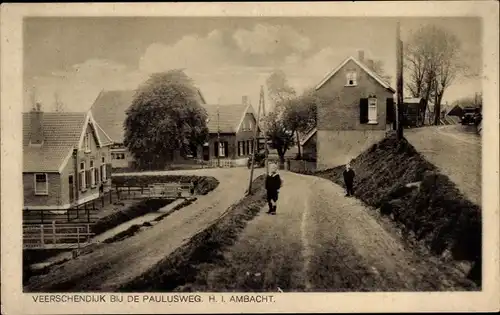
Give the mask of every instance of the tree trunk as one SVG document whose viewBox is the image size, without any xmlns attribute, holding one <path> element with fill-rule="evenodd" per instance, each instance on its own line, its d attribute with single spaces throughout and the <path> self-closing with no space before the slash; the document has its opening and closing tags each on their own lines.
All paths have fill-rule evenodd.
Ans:
<svg viewBox="0 0 500 315">
<path fill-rule="evenodd" d="M 438 93 L 439 92 L 435 91 L 434 100 L 434 125 L 436 125 L 436 126 L 440 124 L 441 115 L 440 114 L 440 104 L 438 101 Z"/>
<path fill-rule="evenodd" d="M 300 139 L 299 135 L 299 131 L 296 131 L 297 144 L 298 152 L 298 158 L 300 159 L 302 157 L 301 150 Z"/>
</svg>

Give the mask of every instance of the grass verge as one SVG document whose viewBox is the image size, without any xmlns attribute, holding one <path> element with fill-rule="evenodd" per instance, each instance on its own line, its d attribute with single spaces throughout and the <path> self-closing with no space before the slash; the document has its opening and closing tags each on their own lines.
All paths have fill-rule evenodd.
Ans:
<svg viewBox="0 0 500 315">
<path fill-rule="evenodd" d="M 175 200 L 159 199 L 148 199 L 140 201 L 125 209 L 114 212 L 111 214 L 98 220 L 95 224 L 92 225 L 91 229 L 93 234 L 98 235 L 132 219 L 139 217 L 150 212 L 153 212 L 173 202 Z"/>
<path fill-rule="evenodd" d="M 355 188 L 355 196 L 371 207 L 379 209 L 382 215 L 389 216 L 402 227 L 403 232 L 407 238 L 413 238 L 425 244 L 433 254 L 440 255 L 444 253 L 451 255 L 453 259 L 473 262 L 473 267 L 468 277 L 480 286 L 481 280 L 481 210 L 479 206 L 474 204 L 465 198 L 448 178 L 437 171 L 436 167 L 424 159 L 406 139 L 399 141 L 391 135 L 355 158 L 351 163 L 356 173 Z M 329 170 L 316 172 L 315 175 L 328 179 L 344 187 L 342 172 L 345 166 L 340 166 Z"/>
<path fill-rule="evenodd" d="M 103 241 L 105 243 L 112 243 L 116 242 L 121 241 L 134 235 L 139 232 L 141 228 L 145 228 L 153 226 L 153 222 L 157 223 L 173 213 L 174 212 L 183 208 L 189 205 L 197 199 L 193 198 L 191 199 L 187 199 L 183 201 L 168 212 L 156 218 L 150 222 L 145 222 L 139 225 L 135 224 L 130 227 L 126 230 L 119 233 Z"/>
<path fill-rule="evenodd" d="M 215 264 L 223 259 L 223 251 L 234 242 L 247 223 L 255 217 L 265 203 L 264 194 L 264 176 L 259 176 L 254 181 L 251 195 L 246 196 L 227 210 L 225 214 L 204 230 L 195 235 L 186 243 L 160 262 L 146 273 L 121 287 L 119 292 L 166 292 L 173 291 L 180 287 L 184 287 L 195 281 L 198 277 L 203 277 L 203 271 L 208 265 Z"/>
</svg>

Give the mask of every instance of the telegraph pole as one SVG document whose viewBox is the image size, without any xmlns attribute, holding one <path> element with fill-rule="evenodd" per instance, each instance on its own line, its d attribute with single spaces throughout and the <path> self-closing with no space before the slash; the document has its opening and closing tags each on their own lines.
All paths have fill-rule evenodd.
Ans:
<svg viewBox="0 0 500 315">
<path fill-rule="evenodd" d="M 255 144 L 257 140 L 258 132 L 258 124 L 255 124 L 254 135 L 253 144 L 254 142 L 251 163 L 251 170 L 249 184 L 248 190 L 247 194 L 250 195 L 252 194 L 252 187 L 254 168 L 255 156 L 256 146 Z M 256 121 L 259 122 L 260 120 L 260 113 L 262 104 L 263 86 L 261 86 L 261 97 L 259 101 L 259 103 L 257 117 Z M 257 141 L 257 145 L 258 147 L 258 143 Z"/>
<path fill-rule="evenodd" d="M 260 128 L 264 131 L 264 145 L 266 174 L 266 177 L 269 173 L 269 169 L 268 156 L 269 152 L 268 147 L 267 128 L 264 126 L 265 122 L 261 125 L 264 127 Z M 261 85 L 260 100 L 261 105 L 262 104 L 263 117 L 265 120 L 266 115 L 265 106 L 265 100 L 263 87 Z M 259 127 L 260 125 L 260 120 L 259 122 Z"/>
<path fill-rule="evenodd" d="M 403 79 L 403 44 L 401 40 L 400 27 L 400 23 L 398 20 L 397 25 L 397 137 L 400 141 L 403 137 Z"/>
<path fill-rule="evenodd" d="M 220 146 L 221 148 L 220 139 L 220 121 L 219 108 L 219 104 L 217 107 L 217 154 L 217 167 L 221 168 L 220 167 Z"/>
</svg>

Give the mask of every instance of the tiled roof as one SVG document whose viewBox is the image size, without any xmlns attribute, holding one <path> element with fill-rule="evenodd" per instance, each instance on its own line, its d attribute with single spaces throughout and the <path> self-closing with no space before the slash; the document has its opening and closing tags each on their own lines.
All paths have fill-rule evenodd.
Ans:
<svg viewBox="0 0 500 315">
<path fill-rule="evenodd" d="M 210 133 L 217 133 L 218 125 L 221 133 L 232 133 L 236 132 L 239 125 L 243 117 L 246 112 L 248 105 L 244 104 L 234 104 L 230 105 L 204 105 L 208 115 L 208 121 L 207 125 Z M 219 112 L 219 122 L 217 115 L 217 109 Z"/>
<path fill-rule="evenodd" d="M 389 83 L 384 79 L 376 73 L 373 71 L 366 65 L 355 58 L 351 56 L 351 57 L 346 58 L 339 66 L 327 74 L 323 79 L 315 88 L 317 90 L 319 89 L 328 81 L 341 69 L 350 61 L 352 61 L 358 65 L 361 68 L 368 74 L 372 77 L 381 85 L 385 88 L 395 93 L 395 89 L 391 87 Z"/>
<path fill-rule="evenodd" d="M 116 143 L 123 143 L 124 135 L 124 124 L 126 117 L 126 110 L 131 106 L 135 92 L 132 90 L 117 90 L 113 91 L 105 91 L 101 92 L 91 108 L 92 113 L 94 118 L 108 136 Z M 239 124 L 248 105 L 237 104 L 235 105 L 220 105 L 219 123 L 221 127 L 221 132 L 234 132 Z M 208 127 L 210 133 L 217 133 L 217 105 L 206 105 L 201 92 L 199 92 L 199 100 L 207 111 L 209 118 Z"/>
<path fill-rule="evenodd" d="M 126 117 L 126 110 L 131 106 L 135 92 L 132 90 L 125 90 L 121 91 L 104 91 L 100 93 L 91 108 L 92 114 L 95 120 L 112 140 L 113 141 L 119 143 L 123 142 L 124 134 L 124 127 L 123 127 Z"/>
<path fill-rule="evenodd" d="M 73 147 L 77 145 L 81 135 L 83 126 L 86 120 L 86 113 L 60 113 L 48 112 L 43 114 L 43 121 L 44 141 L 42 147 L 33 147 L 29 145 L 31 133 L 31 113 L 23 113 L 23 172 L 57 172 L 61 166 L 64 160 L 70 153 Z"/>
</svg>

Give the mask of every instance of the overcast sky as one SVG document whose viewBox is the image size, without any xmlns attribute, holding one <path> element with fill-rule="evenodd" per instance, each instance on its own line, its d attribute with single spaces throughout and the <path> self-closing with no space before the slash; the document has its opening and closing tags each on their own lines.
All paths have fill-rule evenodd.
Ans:
<svg viewBox="0 0 500 315">
<path fill-rule="evenodd" d="M 290 84 L 299 91 L 317 83 L 343 60 L 350 55 L 356 56 L 358 50 L 364 50 L 366 58 L 381 60 L 384 64 L 386 73 L 395 78 L 395 19 L 381 18 L 200 18 L 115 18 L 29 18 L 24 21 L 24 80 L 25 92 L 24 111 L 32 107 L 30 94 L 34 86 L 36 100 L 41 101 L 46 111 L 53 108 L 54 96 L 57 92 L 67 111 L 81 111 L 89 109 L 100 90 L 121 89 L 134 89 L 152 73 L 172 69 L 185 68 L 187 74 L 193 78 L 209 103 L 239 103 L 243 95 L 248 95 L 253 104 L 257 105 L 260 86 L 274 69 L 282 69 L 287 75 Z M 401 23 L 403 40 L 413 31 L 422 25 L 431 23 L 446 28 L 461 40 L 464 58 L 471 69 L 477 72 L 481 69 L 481 20 L 469 18 L 405 18 Z M 480 79 L 464 78 L 456 82 L 446 93 L 444 99 L 450 101 L 479 92 L 481 87 Z"/>
</svg>

